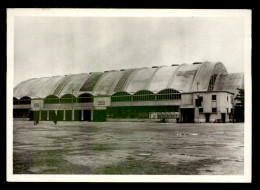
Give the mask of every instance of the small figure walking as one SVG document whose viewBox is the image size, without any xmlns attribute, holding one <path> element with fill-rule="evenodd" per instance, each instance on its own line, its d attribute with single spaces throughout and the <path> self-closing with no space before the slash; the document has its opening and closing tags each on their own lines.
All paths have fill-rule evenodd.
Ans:
<svg viewBox="0 0 260 190">
<path fill-rule="evenodd" d="M 178 124 L 179 122 L 179 116 L 177 114 L 176 120 Z"/>
<path fill-rule="evenodd" d="M 57 116 L 55 112 L 54 114 L 53 119 L 55 126 L 57 123 Z"/>
<path fill-rule="evenodd" d="M 37 111 L 34 111 L 33 113 L 34 125 L 37 125 L 39 122 L 39 115 Z"/>
</svg>

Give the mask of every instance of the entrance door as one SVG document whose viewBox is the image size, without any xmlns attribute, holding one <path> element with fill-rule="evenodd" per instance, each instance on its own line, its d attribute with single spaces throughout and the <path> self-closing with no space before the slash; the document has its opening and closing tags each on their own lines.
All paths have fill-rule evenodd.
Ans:
<svg viewBox="0 0 260 190">
<path fill-rule="evenodd" d="M 91 110 L 83 110 L 83 120 L 86 121 L 91 121 Z"/>
<path fill-rule="evenodd" d="M 221 113 L 222 124 L 223 123 L 225 123 L 226 118 L 226 114 L 225 113 Z"/>
<path fill-rule="evenodd" d="M 210 114 L 205 114 L 206 120 L 206 122 L 210 122 Z"/>
<path fill-rule="evenodd" d="M 57 120 L 59 121 L 63 121 L 64 117 L 64 110 L 58 110 L 57 113 Z"/>
<path fill-rule="evenodd" d="M 66 113 L 65 118 L 66 121 L 72 121 L 72 110 L 66 110 L 65 113 Z"/>
<path fill-rule="evenodd" d="M 49 110 L 49 120 L 52 121 L 54 120 L 55 110 Z"/>
<path fill-rule="evenodd" d="M 46 121 L 47 119 L 47 111 L 41 111 L 41 119 L 42 121 Z"/>
<path fill-rule="evenodd" d="M 94 110 L 93 113 L 93 121 L 100 122 L 106 121 L 106 110 Z"/>
<path fill-rule="evenodd" d="M 74 110 L 74 121 L 81 121 L 81 110 Z"/>
<path fill-rule="evenodd" d="M 181 109 L 182 118 L 182 122 L 187 123 L 193 123 L 194 121 L 194 108 L 189 108 L 185 109 Z"/>
</svg>

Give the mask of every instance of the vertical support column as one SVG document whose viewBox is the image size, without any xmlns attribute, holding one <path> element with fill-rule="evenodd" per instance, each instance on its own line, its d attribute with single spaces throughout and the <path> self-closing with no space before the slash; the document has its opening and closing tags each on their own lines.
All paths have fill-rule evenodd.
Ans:
<svg viewBox="0 0 260 190">
<path fill-rule="evenodd" d="M 197 118 L 195 117 L 196 118 L 195 121 L 197 123 L 199 123 L 200 115 L 199 111 L 199 107 L 195 107 L 195 114 L 193 115 L 197 116 Z"/>
<path fill-rule="evenodd" d="M 74 121 L 74 109 L 72 109 L 72 121 Z"/>
<path fill-rule="evenodd" d="M 49 120 L 49 110 L 47 110 L 47 120 Z"/>
<path fill-rule="evenodd" d="M 41 120 L 41 110 L 39 110 L 39 120 Z"/>
<path fill-rule="evenodd" d="M 85 120 L 84 119 L 84 110 L 82 108 L 81 113 L 81 121 Z"/>
<path fill-rule="evenodd" d="M 66 118 L 66 110 L 62 110 L 64 111 L 63 118 L 64 122 Z"/>
<path fill-rule="evenodd" d="M 91 110 L 91 121 L 93 121 L 93 107 Z"/>
</svg>

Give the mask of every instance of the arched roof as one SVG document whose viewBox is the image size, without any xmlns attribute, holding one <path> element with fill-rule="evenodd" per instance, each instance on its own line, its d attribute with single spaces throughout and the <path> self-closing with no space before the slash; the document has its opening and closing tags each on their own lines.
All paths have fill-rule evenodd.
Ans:
<svg viewBox="0 0 260 190">
<path fill-rule="evenodd" d="M 54 80 L 57 79 L 59 80 L 62 77 L 57 77 L 50 81 L 50 78 L 44 77 L 46 78 L 35 78 L 27 80 L 21 83 L 15 87 L 13 92 L 15 97 L 20 98 L 24 96 L 27 96 L 31 98 L 37 97 L 41 97 L 42 98 L 48 95 L 52 89 L 52 85 L 54 85 L 56 81 Z M 43 96 L 40 95 L 44 94 L 43 95 Z"/>
<path fill-rule="evenodd" d="M 178 90 L 176 91 L 185 92 L 190 92 L 193 84 L 194 79 L 197 73 L 197 72 L 201 65 L 199 64 L 190 64 L 192 65 L 185 64 L 181 64 L 174 73 L 172 78 L 168 86 L 168 88 L 172 88 Z"/>
<path fill-rule="evenodd" d="M 194 80 L 193 83 L 191 90 L 192 91 L 207 91 L 208 89 L 209 82 L 212 75 L 216 74 L 220 74 L 221 73 L 226 74 L 227 72 L 226 68 L 225 67 L 222 63 L 219 62 L 215 63 L 207 62 L 203 62 L 200 67 Z"/>
<path fill-rule="evenodd" d="M 93 90 L 93 94 L 98 95 L 106 95 L 110 94 L 111 89 L 114 85 L 115 80 L 120 76 L 121 76 L 121 72 L 119 71 L 111 71 L 109 72 L 105 72 L 101 77 L 95 86 L 95 88 Z"/>
<path fill-rule="evenodd" d="M 147 90 L 149 90 L 153 92 L 157 92 L 163 89 L 167 88 L 168 84 L 171 79 L 171 78 L 176 70 L 177 70 L 178 66 L 175 66 L 167 67 L 164 66 L 157 69 L 157 70 L 152 77 L 148 85 L 147 86 Z"/>
<path fill-rule="evenodd" d="M 56 88 L 56 87 L 62 79 L 65 76 L 53 76 L 55 77 L 51 77 L 39 86 L 38 87 L 39 89 L 35 91 L 34 96 L 31 98 L 36 97 L 45 98 L 47 96 L 53 93 L 53 92 Z M 33 85 L 37 86 L 37 83 L 36 83 Z M 41 79 L 42 78 L 38 79 L 41 80 Z"/>
<path fill-rule="evenodd" d="M 214 90 L 219 91 L 217 90 L 224 91 L 228 91 L 236 94 L 238 91 L 237 87 L 238 88 L 244 88 L 244 74 L 242 73 L 233 73 L 227 74 L 228 73 L 224 74 L 219 74 L 216 79 L 214 87 Z"/>
<path fill-rule="evenodd" d="M 71 75 L 36 78 L 30 79 L 22 82 L 14 88 L 14 97 L 20 98 L 26 96 L 33 98 L 37 97 L 44 98 L 52 94 L 60 97 L 66 94 L 71 94 L 78 96 L 83 93 L 87 93 L 98 96 L 99 95 L 111 95 L 117 92 L 122 91 L 133 94 L 141 90 L 147 90 L 156 93 L 164 89 L 174 89 L 180 92 L 205 91 L 208 90 L 209 81 L 213 75 L 217 75 L 214 90 L 226 90 L 234 88 L 238 83 L 240 84 L 243 79 L 240 75 L 228 75 L 225 66 L 221 63 L 216 63 L 204 62 L 202 63 L 186 64 L 148 68 L 127 69 L 119 71 L 96 72 L 90 74 L 84 73 Z M 232 79 L 233 83 L 228 80 Z"/>
<path fill-rule="evenodd" d="M 157 69 L 158 68 L 140 68 L 142 69 L 137 70 L 132 77 L 127 86 L 125 86 L 125 91 L 132 93 L 136 92 L 140 90 L 146 89 L 146 86 L 150 80 L 154 73 Z"/>
<path fill-rule="evenodd" d="M 89 78 L 90 74 L 84 73 L 80 73 L 82 74 L 75 75 L 70 79 L 60 92 L 59 95 L 59 97 L 63 96 L 64 94 L 68 94 L 70 93 L 76 95 L 76 96 L 79 95 L 80 88 L 81 88 L 85 81 Z"/>
</svg>

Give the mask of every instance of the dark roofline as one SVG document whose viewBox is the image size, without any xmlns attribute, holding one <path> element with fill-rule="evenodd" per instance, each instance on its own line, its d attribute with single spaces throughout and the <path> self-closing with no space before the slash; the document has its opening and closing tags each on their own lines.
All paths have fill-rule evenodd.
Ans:
<svg viewBox="0 0 260 190">
<path fill-rule="evenodd" d="M 209 93 L 220 92 L 224 92 L 229 93 L 234 95 L 235 93 L 223 90 L 219 90 L 215 91 L 198 91 L 188 92 L 184 92 L 180 94 L 187 94 L 200 93 Z"/>
</svg>

